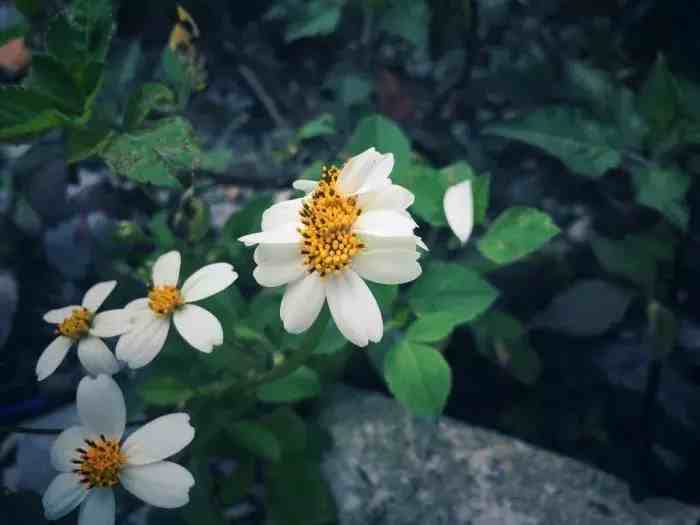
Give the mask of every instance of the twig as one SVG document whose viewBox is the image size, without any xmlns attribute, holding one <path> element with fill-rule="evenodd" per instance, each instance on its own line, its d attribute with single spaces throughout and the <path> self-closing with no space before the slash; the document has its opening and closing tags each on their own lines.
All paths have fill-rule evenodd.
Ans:
<svg viewBox="0 0 700 525">
<path fill-rule="evenodd" d="M 240 65 L 237 69 L 246 81 L 255 94 L 259 99 L 276 124 L 278 128 L 289 129 L 290 127 L 288 123 L 278 110 L 274 100 L 268 95 L 263 86 L 253 71 L 245 65 Z"/>
</svg>

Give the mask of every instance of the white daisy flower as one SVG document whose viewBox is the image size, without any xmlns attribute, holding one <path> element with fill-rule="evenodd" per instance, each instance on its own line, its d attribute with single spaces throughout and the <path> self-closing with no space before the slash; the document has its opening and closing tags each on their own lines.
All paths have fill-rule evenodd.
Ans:
<svg viewBox="0 0 700 525">
<path fill-rule="evenodd" d="M 87 291 L 80 306 L 74 305 L 49 311 L 44 316 L 45 321 L 57 325 L 56 331 L 58 335 L 43 352 L 36 365 L 37 380 L 42 381 L 54 372 L 64 359 L 71 346 L 77 342 L 79 359 L 81 363 L 90 374 L 95 375 L 102 373 L 111 375 L 117 373 L 120 367 L 116 359 L 101 338 L 117 336 L 127 331 L 130 327 L 128 315 L 121 309 L 96 313 L 116 286 L 117 281 L 109 281 L 96 284 Z"/>
<path fill-rule="evenodd" d="M 447 222 L 454 234 L 458 237 L 462 244 L 466 243 L 472 233 L 474 221 L 473 200 L 473 195 L 471 181 L 467 180 L 452 186 L 446 190 L 443 200 L 443 207 Z"/>
<path fill-rule="evenodd" d="M 184 413 L 173 413 L 155 419 L 134 432 L 122 442 L 126 421 L 126 409 L 123 395 L 115 381 L 106 375 L 100 375 L 95 379 L 86 376 L 80 383 L 77 392 L 77 408 L 82 425 L 68 428 L 58 436 L 51 450 L 51 464 L 59 472 L 45 492 L 42 499 L 46 520 L 59 520 L 80 505 L 78 525 L 113 525 L 115 518 L 115 500 L 113 488 L 120 484 L 128 491 L 148 504 L 163 508 L 177 508 L 189 502 L 189 490 L 194 484 L 194 479 L 188 470 L 178 464 L 164 460 L 180 451 L 192 441 L 195 431 L 189 423 L 189 416 Z"/>
<path fill-rule="evenodd" d="M 151 362 L 161 350 L 167 337 L 172 319 L 178 332 L 191 346 L 205 353 L 211 352 L 214 346 L 223 344 L 223 329 L 217 318 L 207 310 L 192 303 L 211 296 L 224 290 L 236 280 L 238 275 L 229 263 L 216 263 L 205 266 L 194 273 L 178 288 L 181 257 L 179 252 L 171 251 L 159 257 L 154 264 L 152 271 L 153 287 L 146 298 L 137 299 L 124 307 L 130 316 L 132 328 L 119 339 L 116 348 L 117 358 L 126 362 L 130 368 L 140 368 Z"/>
<path fill-rule="evenodd" d="M 300 333 L 312 326 L 327 299 L 333 319 L 343 335 L 358 347 L 379 341 L 383 334 L 383 320 L 377 302 L 363 279 L 385 284 L 399 284 L 415 280 L 421 273 L 417 246 L 424 247 L 422 241 L 413 234 L 417 226 L 406 209 L 414 202 L 414 195 L 403 187 L 393 184 L 389 177 L 395 161 L 392 154 L 381 154 L 371 148 L 349 160 L 340 171 L 337 167 L 324 168 L 320 182 L 298 180 L 293 187 L 309 193 L 305 197 L 278 203 L 266 210 L 262 218 L 262 232 L 247 235 L 239 239 L 248 246 L 258 244 L 253 257 L 257 265 L 253 275 L 260 285 L 270 287 L 287 285 L 279 312 L 285 328 L 290 333 Z"/>
</svg>

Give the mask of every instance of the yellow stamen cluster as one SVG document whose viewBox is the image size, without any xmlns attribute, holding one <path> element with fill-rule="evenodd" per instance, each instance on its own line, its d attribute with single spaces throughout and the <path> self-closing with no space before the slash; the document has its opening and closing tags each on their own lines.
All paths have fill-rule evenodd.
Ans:
<svg viewBox="0 0 700 525">
<path fill-rule="evenodd" d="M 118 485 L 120 469 L 126 464 L 126 457 L 121 450 L 119 442 L 101 435 L 99 440 L 86 439 L 84 447 L 75 449 L 79 457 L 71 461 L 78 466 L 72 471 L 80 476 L 80 482 L 84 484 L 89 488 L 98 487 L 106 488 Z"/>
<path fill-rule="evenodd" d="M 348 197 L 341 194 L 337 186 L 340 170 L 334 166 L 328 168 L 324 166 L 321 179 L 310 200 L 304 204 L 300 213 L 302 226 L 299 231 L 303 238 L 302 254 L 304 258 L 304 263 L 311 272 L 317 271 L 321 277 L 331 273 L 337 273 L 344 269 L 364 246 L 357 235 L 352 232 L 352 226 L 361 213 L 355 197 Z"/>
<path fill-rule="evenodd" d="M 92 319 L 92 313 L 86 308 L 80 307 L 73 310 L 70 316 L 59 324 L 57 330 L 62 335 L 76 340 L 87 334 L 90 328 Z"/>
<path fill-rule="evenodd" d="M 165 316 L 173 313 L 177 308 L 183 304 L 183 300 L 180 290 L 174 286 L 165 285 L 152 288 L 148 295 L 148 305 L 151 310 L 158 315 Z"/>
</svg>

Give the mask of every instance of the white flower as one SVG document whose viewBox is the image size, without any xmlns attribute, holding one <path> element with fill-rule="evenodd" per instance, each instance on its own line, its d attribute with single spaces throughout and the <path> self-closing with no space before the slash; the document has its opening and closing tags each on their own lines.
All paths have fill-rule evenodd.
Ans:
<svg viewBox="0 0 700 525">
<path fill-rule="evenodd" d="M 54 372 L 64 359 L 71 346 L 77 341 L 79 360 L 89 373 L 95 375 L 102 373 L 113 375 L 120 370 L 118 362 L 101 338 L 117 336 L 127 331 L 130 326 L 127 314 L 122 310 L 111 310 L 95 314 L 116 286 L 116 281 L 108 281 L 96 284 L 87 291 L 80 306 L 74 305 L 49 311 L 43 316 L 46 322 L 58 325 L 56 331 L 58 335 L 43 352 L 36 365 L 36 373 L 39 381 L 43 380 Z"/>
<path fill-rule="evenodd" d="M 186 413 L 174 413 L 160 417 L 148 423 L 133 433 L 122 442 L 126 421 L 126 409 L 123 395 L 115 381 L 106 375 L 100 375 L 95 379 L 86 376 L 79 384 L 77 394 L 77 408 L 82 425 L 68 428 L 58 436 L 51 450 L 51 464 L 61 473 L 56 476 L 43 495 L 43 504 L 46 520 L 58 520 L 81 504 L 78 525 L 113 525 L 115 518 L 115 502 L 113 487 L 119 484 L 138 498 L 154 506 L 165 508 L 177 508 L 189 502 L 189 490 L 194 484 L 194 479 L 188 470 L 175 463 L 163 460 L 177 453 L 192 441 L 195 432 Z"/>
<path fill-rule="evenodd" d="M 466 243 L 470 236 L 473 228 L 474 217 L 473 208 L 473 197 L 471 181 L 467 180 L 452 186 L 446 190 L 443 200 L 443 206 L 445 215 L 448 223 L 454 234 L 458 237 L 462 244 Z"/>
<path fill-rule="evenodd" d="M 217 263 L 204 266 L 189 277 L 180 288 L 177 287 L 180 269 L 180 252 L 172 251 L 159 257 L 154 264 L 152 271 L 153 288 L 149 292 L 148 297 L 134 300 L 125 307 L 131 318 L 132 328 L 119 339 L 116 348 L 117 358 L 126 362 L 130 368 L 140 368 L 151 362 L 163 347 L 169 331 L 171 319 L 181 336 L 192 346 L 198 350 L 208 353 L 212 351 L 213 347 L 223 343 L 223 330 L 221 324 L 213 314 L 201 307 L 191 303 L 206 298 L 224 290 L 236 280 L 238 275 L 229 263 Z"/>
<path fill-rule="evenodd" d="M 406 209 L 414 202 L 413 193 L 392 183 L 389 176 L 394 164 L 393 154 L 381 154 L 372 148 L 352 158 L 339 171 L 336 167 L 324 168 L 321 181 L 297 181 L 293 187 L 309 193 L 305 197 L 278 203 L 266 210 L 262 218 L 262 232 L 247 235 L 239 239 L 248 246 L 258 244 L 253 257 L 257 265 L 253 275 L 260 285 L 270 287 L 287 285 L 279 312 L 285 328 L 289 333 L 301 333 L 311 326 L 327 301 L 333 318 L 341 333 L 355 345 L 362 346 L 381 340 L 383 332 L 383 320 L 377 302 L 363 279 L 385 284 L 399 284 L 415 280 L 421 273 L 417 246 L 425 246 L 413 232 L 417 226 Z"/>
</svg>

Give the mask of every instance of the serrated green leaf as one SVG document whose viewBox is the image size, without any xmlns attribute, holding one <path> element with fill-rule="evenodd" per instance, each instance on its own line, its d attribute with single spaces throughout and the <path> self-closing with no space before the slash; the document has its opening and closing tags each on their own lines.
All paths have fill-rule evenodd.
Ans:
<svg viewBox="0 0 700 525">
<path fill-rule="evenodd" d="M 139 390 L 140 396 L 147 404 L 157 406 L 165 406 L 174 405 L 188 401 L 195 395 L 195 391 L 186 384 L 174 377 L 155 376 L 142 384 Z"/>
<path fill-rule="evenodd" d="M 559 232 L 559 228 L 554 224 L 548 215 L 533 208 L 521 207 L 512 207 L 501 213 L 488 229 L 486 233 L 477 243 L 479 250 L 485 257 L 498 264 L 509 264 L 537 250 Z"/>
<path fill-rule="evenodd" d="M 451 369 L 440 353 L 430 346 L 407 341 L 403 341 L 393 347 L 385 358 L 384 365 L 384 373 L 389 389 L 396 398 L 413 413 L 420 416 L 439 416 L 446 403 L 451 387 Z"/>
<path fill-rule="evenodd" d="M 402 173 L 409 165 L 411 154 L 411 143 L 401 129 L 392 121 L 381 115 L 373 115 L 364 118 L 359 122 L 344 150 L 351 156 L 356 155 L 371 147 L 375 147 L 380 153 L 393 153 L 395 160 L 395 166 L 392 176 L 395 183 L 405 185 L 401 181 Z"/>
<path fill-rule="evenodd" d="M 517 140 L 542 149 L 560 160 L 574 173 L 595 178 L 602 176 L 607 171 L 618 166 L 621 162 L 621 155 L 615 145 L 618 139 L 616 130 L 608 125 L 593 120 L 580 110 L 572 107 L 551 107 L 538 110 L 517 119 L 486 127 L 484 133 Z"/>
<path fill-rule="evenodd" d="M 167 86 L 157 83 L 145 83 L 138 88 L 129 98 L 124 118 L 124 124 L 127 129 L 132 130 L 142 127 L 144 123 L 153 112 L 167 113 L 174 112 L 176 103 L 175 94 Z"/>
<path fill-rule="evenodd" d="M 282 378 L 260 386 L 257 391 L 257 396 L 261 401 L 273 403 L 279 403 L 294 402 L 318 396 L 321 391 L 321 383 L 317 373 L 312 369 L 303 365 L 290 374 Z"/>
<path fill-rule="evenodd" d="M 682 230 L 687 230 L 689 218 L 689 210 L 685 198 L 690 185 L 690 178 L 685 172 L 670 168 L 651 168 L 635 173 L 633 177 L 633 182 L 637 192 L 637 201 L 641 204 L 655 209 L 665 216 L 671 223 Z"/>
<path fill-rule="evenodd" d="M 227 433 L 235 444 L 263 459 L 270 461 L 278 461 L 281 456 L 281 445 L 274 433 L 261 423 L 252 421 L 240 421 L 226 425 L 226 429 Z"/>
<path fill-rule="evenodd" d="M 461 316 L 450 312 L 438 312 L 427 314 L 419 318 L 409 326 L 405 336 L 409 341 L 417 343 L 432 343 L 440 341 L 448 337 L 454 328 L 462 322 Z"/>
</svg>

